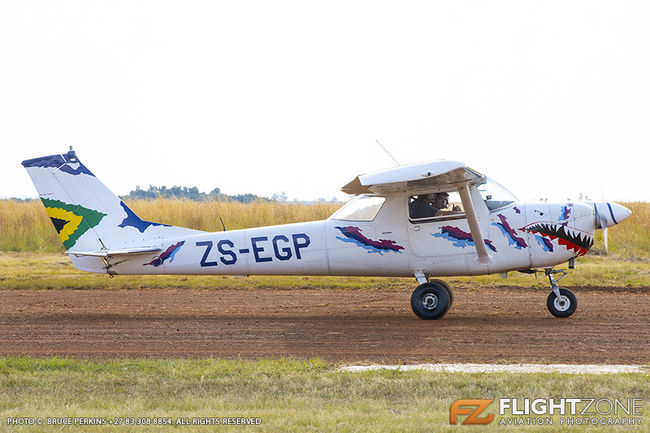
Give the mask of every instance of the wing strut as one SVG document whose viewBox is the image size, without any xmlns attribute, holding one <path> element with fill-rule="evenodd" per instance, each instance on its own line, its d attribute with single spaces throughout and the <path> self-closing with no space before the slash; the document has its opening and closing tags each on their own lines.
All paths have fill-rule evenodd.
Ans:
<svg viewBox="0 0 650 433">
<path fill-rule="evenodd" d="M 482 264 L 489 264 L 492 260 L 487 251 L 484 240 L 470 194 L 468 183 L 463 183 L 459 188 L 459 192 L 461 199 L 467 218 L 471 233 L 478 255 L 478 262 Z"/>
</svg>

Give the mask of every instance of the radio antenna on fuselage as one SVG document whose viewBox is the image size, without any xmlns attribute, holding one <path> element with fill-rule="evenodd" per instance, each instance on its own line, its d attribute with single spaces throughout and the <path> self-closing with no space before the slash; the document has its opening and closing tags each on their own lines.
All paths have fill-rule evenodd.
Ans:
<svg viewBox="0 0 650 433">
<path fill-rule="evenodd" d="M 400 165 L 399 163 L 387 149 L 382 145 L 378 139 L 376 139 L 376 143 L 382 148 L 395 163 L 395 164 L 399 166 Z"/>
</svg>

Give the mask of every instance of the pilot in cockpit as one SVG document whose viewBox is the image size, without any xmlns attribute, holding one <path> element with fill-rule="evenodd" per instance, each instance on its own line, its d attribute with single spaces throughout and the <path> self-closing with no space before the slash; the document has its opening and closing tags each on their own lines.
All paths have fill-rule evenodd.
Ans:
<svg viewBox="0 0 650 433">
<path fill-rule="evenodd" d="M 461 209 L 455 205 L 452 211 L 444 211 L 449 205 L 449 195 L 444 192 L 433 194 L 424 194 L 419 196 L 409 204 L 409 209 L 410 217 L 414 219 L 426 218 L 448 214 L 454 214 Z"/>
<path fill-rule="evenodd" d="M 409 205 L 409 211 L 410 217 L 415 219 L 426 218 L 435 216 L 439 209 L 439 208 L 434 207 L 433 203 L 437 194 L 421 194 L 414 199 Z"/>
</svg>

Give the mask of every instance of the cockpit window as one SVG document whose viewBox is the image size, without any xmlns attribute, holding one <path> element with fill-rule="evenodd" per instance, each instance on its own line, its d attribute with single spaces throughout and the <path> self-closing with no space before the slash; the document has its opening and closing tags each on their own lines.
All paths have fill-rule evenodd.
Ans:
<svg viewBox="0 0 650 433">
<path fill-rule="evenodd" d="M 331 216 L 331 219 L 351 221 L 372 221 L 377 215 L 385 200 L 385 197 L 373 196 L 359 196 L 349 202 Z"/>
<path fill-rule="evenodd" d="M 490 211 L 502 208 L 519 200 L 509 191 L 504 187 L 492 179 L 487 178 L 486 182 L 478 186 L 478 190 L 483 198 L 486 205 Z"/>
<path fill-rule="evenodd" d="M 458 191 L 451 191 L 449 192 L 443 192 L 423 194 L 411 196 L 408 201 L 409 215 L 411 222 L 416 223 L 427 221 L 463 218 L 465 217 L 463 206 Z"/>
</svg>

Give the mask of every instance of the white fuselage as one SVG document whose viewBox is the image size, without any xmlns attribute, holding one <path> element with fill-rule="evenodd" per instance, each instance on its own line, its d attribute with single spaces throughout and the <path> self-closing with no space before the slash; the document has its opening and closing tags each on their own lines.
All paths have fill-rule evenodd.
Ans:
<svg viewBox="0 0 650 433">
<path fill-rule="evenodd" d="M 466 217 L 412 223 L 408 216 L 407 196 L 403 194 L 389 195 L 372 221 L 329 220 L 210 233 L 159 239 L 160 252 L 124 258 L 108 258 L 108 262 L 96 257 L 71 257 L 78 268 L 93 272 L 108 272 L 118 274 L 209 274 L 232 275 L 325 275 L 358 276 L 411 276 L 419 274 L 430 276 L 475 275 L 554 266 L 586 252 L 593 242 L 594 226 L 594 208 L 582 203 L 515 203 L 490 211 L 475 191 L 473 197 L 480 226 L 490 258 L 488 262 L 479 262 Z"/>
</svg>

